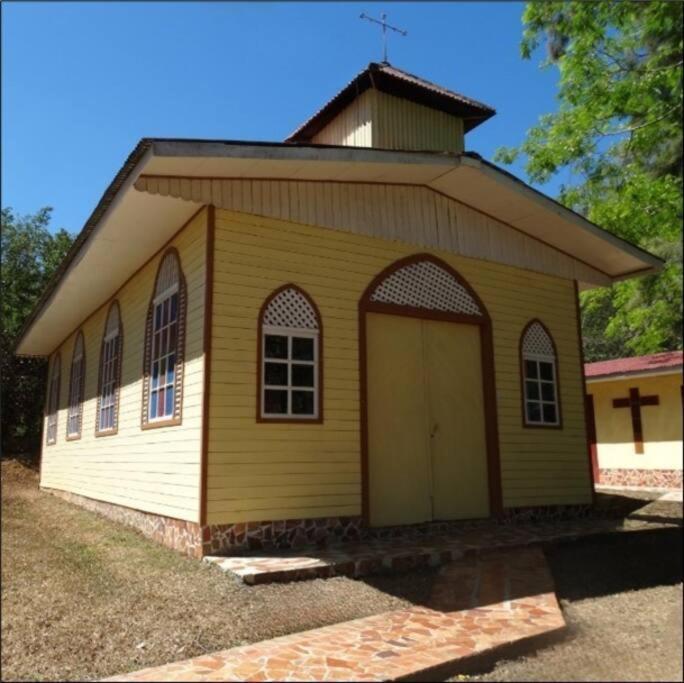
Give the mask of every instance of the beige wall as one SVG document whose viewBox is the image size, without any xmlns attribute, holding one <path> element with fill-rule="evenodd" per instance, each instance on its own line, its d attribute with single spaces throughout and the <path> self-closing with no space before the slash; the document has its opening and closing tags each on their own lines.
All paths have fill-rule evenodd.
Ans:
<svg viewBox="0 0 684 683">
<path fill-rule="evenodd" d="M 161 254 L 157 255 L 115 295 L 119 302 L 124 335 L 118 434 L 95 438 L 96 405 L 100 348 L 109 302 L 94 313 L 82 327 L 85 341 L 86 373 L 81 439 L 74 441 L 66 441 L 67 408 L 72 349 L 78 329 L 60 346 L 62 371 L 56 444 L 42 447 L 41 485 L 145 511 L 191 521 L 198 521 L 203 377 L 204 368 L 203 345 L 207 213 L 204 209 L 170 243 L 178 249 L 182 268 L 187 282 L 187 316 L 182 418 L 182 425 L 145 430 L 141 430 L 142 372 L 145 319 Z"/>
<path fill-rule="evenodd" d="M 593 395 L 597 437 L 597 451 L 599 467 L 603 469 L 682 469 L 682 404 L 681 393 L 682 377 L 681 373 L 667 375 L 595 382 L 587 383 L 587 393 Z M 614 398 L 628 398 L 630 388 L 638 388 L 641 395 L 658 395 L 660 404 L 656 406 L 641 406 L 644 454 L 634 453 L 634 445 L 631 412 L 630 408 L 614 408 L 612 403 Z"/>
<path fill-rule="evenodd" d="M 360 296 L 373 277 L 394 260 L 422 250 L 406 243 L 217 209 L 208 476 L 208 523 L 218 523 L 359 514 L 361 509 L 359 433 L 359 383 L 357 306 Z M 572 281 L 430 249 L 460 272 L 482 298 L 493 320 L 504 506 L 585 503 L 591 500 L 584 421 L 581 369 L 577 335 L 574 286 Z M 262 302 L 274 289 L 292 281 L 313 297 L 321 312 L 324 330 L 324 424 L 256 424 L 257 315 Z M 522 427 L 518 349 L 520 335 L 528 320 L 538 317 L 549 327 L 558 349 L 563 429 L 531 429 Z"/>
<path fill-rule="evenodd" d="M 463 152 L 464 146 L 463 121 L 455 116 L 391 95 L 370 88 L 351 103 L 313 138 L 312 142 L 319 144 L 345 145 L 403 150 Z"/>
</svg>

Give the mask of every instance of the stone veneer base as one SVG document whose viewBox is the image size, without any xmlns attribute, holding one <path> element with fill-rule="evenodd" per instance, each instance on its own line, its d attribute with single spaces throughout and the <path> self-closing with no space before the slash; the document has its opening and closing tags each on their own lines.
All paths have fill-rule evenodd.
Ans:
<svg viewBox="0 0 684 683">
<path fill-rule="evenodd" d="M 323 547 L 330 544 L 400 538 L 415 539 L 469 529 L 475 529 L 484 524 L 491 524 L 491 520 L 471 520 L 432 522 L 394 527 L 372 528 L 364 527 L 360 516 L 252 522 L 201 526 L 197 523 L 163 516 L 93 499 L 71 492 L 48 488 L 43 490 L 118 522 L 133 527 L 152 540 L 191 557 L 199 558 L 214 554 L 236 555 L 255 550 L 286 550 L 314 546 Z M 506 508 L 500 524 L 534 521 L 592 517 L 592 508 L 588 505 L 560 505 L 528 508 Z"/>
<path fill-rule="evenodd" d="M 639 486 L 655 488 L 682 488 L 682 470 L 666 469 L 611 469 L 603 468 L 599 470 L 599 479 L 598 483 L 611 486 Z"/>
</svg>

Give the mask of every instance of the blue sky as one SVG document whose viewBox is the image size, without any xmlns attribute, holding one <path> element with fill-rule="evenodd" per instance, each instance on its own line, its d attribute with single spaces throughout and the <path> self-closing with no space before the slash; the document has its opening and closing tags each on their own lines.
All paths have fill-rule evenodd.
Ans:
<svg viewBox="0 0 684 683">
<path fill-rule="evenodd" d="M 2 204 L 26 214 L 46 205 L 54 206 L 53 227 L 79 231 L 109 182 L 137 141 L 143 136 L 215 138 L 280 141 L 371 61 L 381 60 L 380 29 L 358 18 L 363 10 L 375 16 L 386 10 L 390 22 L 408 30 L 408 37 L 389 36 L 389 59 L 392 64 L 495 107 L 497 115 L 467 136 L 466 147 L 491 159 L 498 146 L 517 144 L 542 113 L 555 110 L 556 70 L 540 70 L 541 56 L 524 62 L 519 55 L 523 3 L 231 3 L 3 2 L 2 13 Z M 566 178 L 561 177 L 540 188 L 553 196 Z M 525 179 L 520 166 L 511 170 Z"/>
</svg>

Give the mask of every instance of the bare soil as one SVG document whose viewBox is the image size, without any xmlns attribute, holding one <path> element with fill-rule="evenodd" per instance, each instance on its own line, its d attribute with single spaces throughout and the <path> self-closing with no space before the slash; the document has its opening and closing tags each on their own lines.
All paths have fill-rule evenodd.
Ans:
<svg viewBox="0 0 684 683">
<path fill-rule="evenodd" d="M 546 551 L 569 632 L 563 640 L 532 655 L 509 661 L 501 660 L 485 676 L 457 677 L 452 680 L 525 681 L 683 681 L 682 648 L 682 531 L 672 530 L 587 539 L 574 543 L 549 547 Z"/>
<path fill-rule="evenodd" d="M 278 636 L 402 608 L 427 599 L 432 574 L 379 577 L 373 584 L 342 578 L 249 587 L 213 566 L 183 557 L 144 538 L 141 534 L 38 490 L 36 473 L 14 461 L 5 461 L 2 466 L 2 680 L 91 680 Z"/>
<path fill-rule="evenodd" d="M 426 603 L 435 573 L 428 569 L 400 575 L 371 577 L 361 582 L 342 578 L 250 587 L 210 565 L 182 557 L 131 530 L 39 490 L 36 473 L 15 461 L 2 462 L 2 680 L 91 680 L 352 619 Z M 571 634 L 561 643 L 524 658 L 501 662 L 481 680 L 682 680 L 682 543 L 680 528 L 647 533 L 625 534 L 583 540 L 550 547 L 547 552 Z M 645 518 L 681 518 L 682 504 L 656 502 L 629 496 L 616 503 Z"/>
</svg>

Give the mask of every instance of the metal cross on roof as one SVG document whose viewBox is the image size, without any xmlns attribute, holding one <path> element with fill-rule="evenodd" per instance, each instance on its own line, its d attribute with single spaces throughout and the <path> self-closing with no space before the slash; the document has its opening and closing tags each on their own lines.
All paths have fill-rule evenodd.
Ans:
<svg viewBox="0 0 684 683">
<path fill-rule="evenodd" d="M 407 31 L 398 28 L 390 25 L 386 21 L 387 15 L 383 12 L 380 20 L 374 18 L 363 12 L 360 16 L 361 19 L 365 19 L 371 22 L 378 24 L 382 27 L 383 47 L 383 63 L 389 64 L 387 57 L 387 36 L 386 31 L 388 28 L 398 33 L 403 36 L 407 36 Z"/>
</svg>

